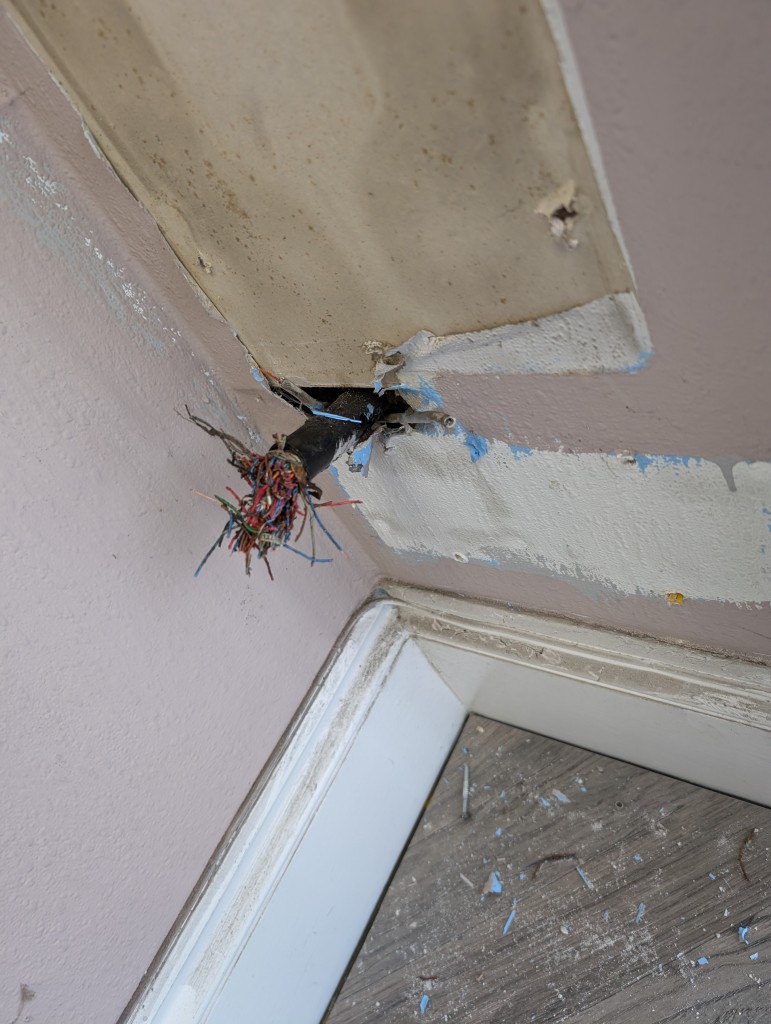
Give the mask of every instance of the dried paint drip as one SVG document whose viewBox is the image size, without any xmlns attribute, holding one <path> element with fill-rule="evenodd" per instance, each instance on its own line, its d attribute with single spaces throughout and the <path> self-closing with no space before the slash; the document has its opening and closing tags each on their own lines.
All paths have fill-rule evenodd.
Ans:
<svg viewBox="0 0 771 1024">
<path fill-rule="evenodd" d="M 250 575 L 252 558 L 255 554 L 264 562 L 271 580 L 274 578 L 267 555 L 276 548 L 284 548 L 314 563 L 329 563 L 333 559 L 317 557 L 314 524 L 318 525 L 338 550 L 343 550 L 321 521 L 316 510 L 320 508 L 359 503 L 353 500 L 319 503 L 314 500 L 322 495 L 320 489 L 310 482 L 302 461 L 294 455 L 278 446 L 264 455 L 254 453 L 236 439 L 191 414 L 188 408 L 188 417 L 208 433 L 223 440 L 230 453 L 230 463 L 249 487 L 243 497 L 227 486 L 230 498 L 202 495 L 219 504 L 228 517 L 222 531 L 197 568 L 196 577 L 211 555 L 226 542 L 230 552 L 244 554 L 246 575 Z M 300 551 L 288 542 L 301 539 L 306 523 L 310 524 L 311 554 Z M 297 534 L 293 536 L 298 518 L 301 522 Z"/>
</svg>

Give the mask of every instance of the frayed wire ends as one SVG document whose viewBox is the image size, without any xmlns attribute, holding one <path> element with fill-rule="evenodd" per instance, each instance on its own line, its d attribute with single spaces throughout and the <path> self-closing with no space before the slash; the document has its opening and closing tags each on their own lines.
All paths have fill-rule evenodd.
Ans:
<svg viewBox="0 0 771 1024">
<path fill-rule="evenodd" d="M 317 509 L 361 503 L 355 500 L 318 503 L 322 491 L 308 479 L 303 462 L 292 453 L 283 449 L 283 439 L 278 437 L 276 446 L 264 455 L 254 453 L 237 439 L 191 413 L 186 405 L 188 419 L 207 433 L 222 440 L 230 454 L 229 462 L 238 472 L 249 489 L 241 496 L 227 486 L 228 497 L 201 495 L 219 504 L 228 517 L 222 531 L 202 560 L 195 573 L 196 578 L 212 554 L 226 542 L 229 551 L 244 554 L 246 575 L 250 575 L 252 558 L 255 554 L 264 562 L 270 578 L 274 579 L 268 556 L 274 549 L 282 547 L 314 563 L 329 563 L 333 559 L 317 557 L 314 524 L 318 526 L 338 550 L 342 548 L 319 518 Z M 298 542 L 306 524 L 310 524 L 311 554 L 299 550 L 289 541 Z M 299 518 L 299 529 L 294 533 Z"/>
</svg>

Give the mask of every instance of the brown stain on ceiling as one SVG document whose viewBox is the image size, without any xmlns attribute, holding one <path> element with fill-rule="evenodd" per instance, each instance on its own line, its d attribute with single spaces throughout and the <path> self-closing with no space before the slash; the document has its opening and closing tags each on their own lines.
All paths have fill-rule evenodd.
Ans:
<svg viewBox="0 0 771 1024">
<path fill-rule="evenodd" d="M 630 275 L 611 228 L 561 74 L 556 48 L 538 0 L 480 0 L 472 5 L 462 0 L 339 0 L 321 5 L 310 0 L 230 0 L 216 4 L 195 0 L 95 0 L 77 5 L 41 0 L 12 0 L 11 10 L 64 84 L 111 164 L 155 219 L 185 268 L 263 366 L 306 384 L 370 384 L 374 352 L 398 345 L 423 328 L 443 336 L 541 317 L 632 287 Z M 536 209 L 566 182 L 575 182 L 569 246 Z"/>
</svg>

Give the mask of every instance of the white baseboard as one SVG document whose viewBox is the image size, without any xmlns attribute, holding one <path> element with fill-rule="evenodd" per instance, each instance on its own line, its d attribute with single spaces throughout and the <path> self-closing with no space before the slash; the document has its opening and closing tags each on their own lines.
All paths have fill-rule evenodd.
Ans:
<svg viewBox="0 0 771 1024">
<path fill-rule="evenodd" d="M 771 806 L 771 670 L 737 661 L 392 583 L 380 598 L 364 607 L 340 643 L 282 749 L 215 858 L 193 905 L 165 945 L 157 968 L 121 1019 L 128 1024 L 318 1024 L 469 710 Z"/>
</svg>

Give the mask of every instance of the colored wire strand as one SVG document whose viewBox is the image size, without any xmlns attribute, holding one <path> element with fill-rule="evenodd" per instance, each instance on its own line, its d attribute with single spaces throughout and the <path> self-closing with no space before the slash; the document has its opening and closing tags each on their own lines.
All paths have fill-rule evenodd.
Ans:
<svg viewBox="0 0 771 1024">
<path fill-rule="evenodd" d="M 211 555 L 225 543 L 230 553 L 241 553 L 244 557 L 247 576 L 251 573 L 251 562 L 255 555 L 264 562 L 270 578 L 274 579 L 268 556 L 274 549 L 282 547 L 313 563 L 329 563 L 333 559 L 316 557 L 315 523 L 338 550 L 342 549 L 320 518 L 317 509 L 360 503 L 356 500 L 318 503 L 313 500 L 321 495 L 319 489 L 308 481 L 301 461 L 288 452 L 273 450 L 264 455 L 256 455 L 239 443 L 230 445 L 231 439 L 218 433 L 228 446 L 231 455 L 230 460 L 249 489 L 241 496 L 228 486 L 229 499 L 215 494 L 214 499 L 229 516 L 222 531 L 197 568 L 195 576 L 199 574 Z M 289 542 L 301 537 L 307 522 L 311 537 L 311 554 L 301 551 Z"/>
</svg>

